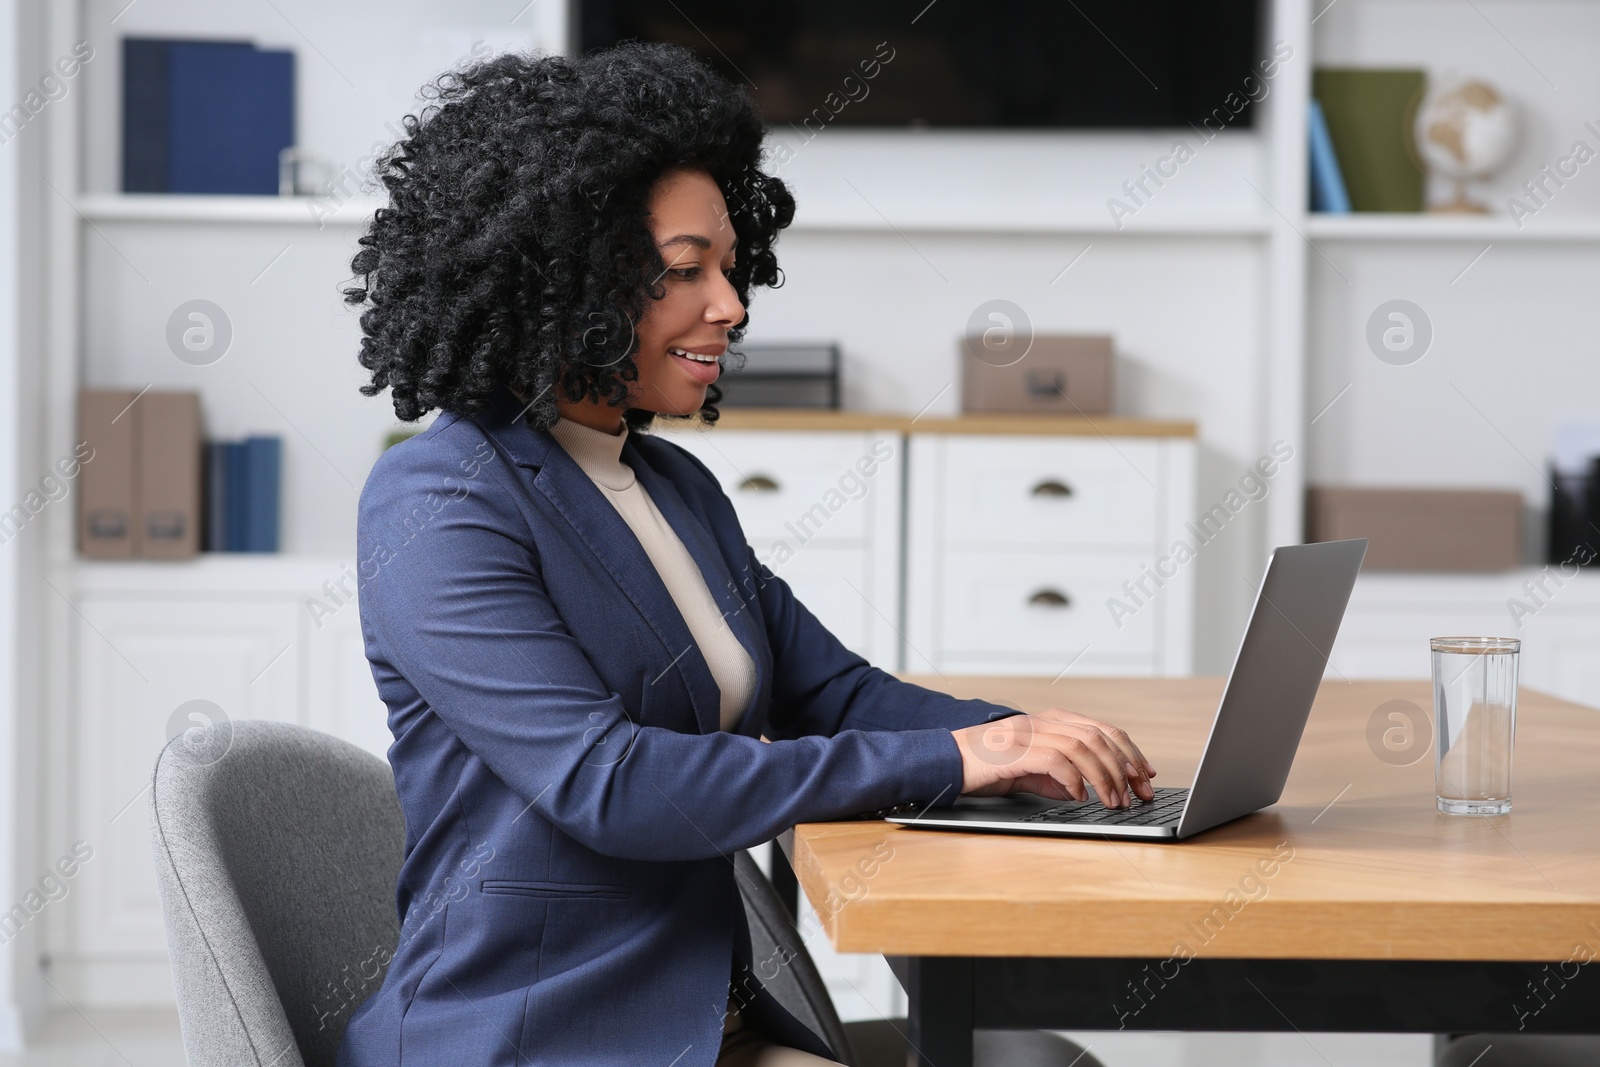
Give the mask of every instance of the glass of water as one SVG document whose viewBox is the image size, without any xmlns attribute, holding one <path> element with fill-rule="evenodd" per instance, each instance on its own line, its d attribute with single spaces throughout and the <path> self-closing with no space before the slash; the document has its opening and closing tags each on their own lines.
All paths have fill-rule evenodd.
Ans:
<svg viewBox="0 0 1600 1067">
<path fill-rule="evenodd" d="M 1434 696 L 1436 792 L 1438 810 L 1447 814 L 1500 815 L 1511 811 L 1511 778 L 1520 640 L 1512 638 L 1476 637 L 1443 637 L 1430 640 Z"/>
</svg>

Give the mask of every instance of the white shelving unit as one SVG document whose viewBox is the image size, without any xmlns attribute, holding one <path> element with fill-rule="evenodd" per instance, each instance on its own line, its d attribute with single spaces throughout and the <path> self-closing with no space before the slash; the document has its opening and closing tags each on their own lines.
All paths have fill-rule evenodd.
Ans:
<svg viewBox="0 0 1600 1067">
<path fill-rule="evenodd" d="M 141 194 L 93 194 L 79 197 L 75 208 L 86 222 L 146 223 L 228 223 L 269 224 L 289 227 L 334 225 L 364 229 L 380 202 L 366 197 L 342 199 L 307 197 L 278 197 Z"/>
<path fill-rule="evenodd" d="M 1483 195 L 1495 205 L 1577 137 L 1600 90 L 1600 5 L 1561 0 L 1267 0 L 1267 39 L 1292 46 L 1250 130 L 1227 130 L 1120 228 L 1102 207 L 1185 132 L 1026 135 L 833 131 L 801 149 L 782 174 L 796 186 L 801 211 L 783 246 L 789 285 L 759 298 L 758 321 L 768 337 L 838 335 L 847 349 L 848 407 L 953 413 L 954 341 L 972 308 L 998 295 L 1026 305 L 1038 330 L 1107 330 L 1119 336 L 1122 413 L 1197 420 L 1197 508 L 1214 505 L 1276 441 L 1291 444 L 1297 456 L 1196 561 L 1197 670 L 1221 671 L 1233 649 L 1267 548 L 1299 540 L 1305 483 L 1516 485 L 1540 504 L 1542 452 L 1556 421 L 1595 414 L 1600 326 L 1600 177 L 1584 172 L 1520 230 L 1504 218 L 1316 216 L 1306 210 L 1305 112 L 1313 63 L 1401 65 L 1488 76 L 1527 108 L 1528 134 L 1519 156 Z M 173 566 L 91 564 L 74 558 L 71 506 L 58 505 L 37 520 L 49 547 L 31 597 L 43 606 L 38 752 L 45 787 L 24 870 L 37 870 L 91 824 L 100 832 L 118 812 L 90 809 L 122 759 L 141 770 L 164 737 L 86 714 L 82 663 L 104 603 L 131 640 L 141 630 L 137 603 L 278 596 L 284 636 L 308 627 L 305 598 L 340 571 L 353 547 L 355 498 L 392 419 L 383 401 L 358 398 L 357 325 L 338 293 L 372 200 L 130 196 L 116 193 L 118 38 L 125 34 L 249 37 L 298 50 L 303 139 L 335 160 L 357 161 L 390 135 L 415 86 L 479 44 L 557 47 L 566 36 L 564 5 L 491 0 L 396 0 L 382 14 L 301 0 L 245 8 L 190 0 L 79 0 L 44 7 L 39 67 L 88 39 L 97 54 L 36 131 L 45 143 L 39 194 L 44 303 L 35 432 L 47 456 L 70 454 L 80 384 L 199 388 L 211 437 L 264 429 L 286 437 L 284 556 L 280 559 L 210 558 Z M 119 903 L 130 927 L 75 926 L 64 907 L 45 914 L 40 945 L 62 990 L 84 1005 L 143 1004 L 171 997 L 164 962 L 135 920 L 150 899 Z M 179 364 L 163 347 L 165 319 L 180 302 L 212 298 L 234 317 L 235 349 L 209 369 Z M 1367 316 L 1391 298 L 1414 299 L 1434 318 L 1435 350 L 1411 368 L 1382 365 L 1363 345 Z M 298 659 L 299 715 L 318 716 L 308 689 L 335 646 L 311 644 Z M 42 1004 L 52 995 L 33 968 L 18 998 Z"/>
</svg>

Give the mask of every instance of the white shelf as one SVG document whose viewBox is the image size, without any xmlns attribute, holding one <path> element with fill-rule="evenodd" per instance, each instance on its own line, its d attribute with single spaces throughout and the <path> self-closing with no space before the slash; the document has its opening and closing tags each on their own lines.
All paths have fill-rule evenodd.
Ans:
<svg viewBox="0 0 1600 1067">
<path fill-rule="evenodd" d="M 87 194 L 76 200 L 77 211 L 88 221 L 221 223 L 364 226 L 382 202 L 372 198 L 351 198 L 340 203 L 312 197 L 228 196 L 165 194 Z M 876 215 L 828 217 L 802 213 L 796 217 L 792 230 L 812 232 L 892 232 L 1002 234 L 1022 233 L 1145 236 L 1245 237 L 1268 235 L 1272 220 L 1265 216 L 1206 215 L 1130 222 L 1119 228 L 1105 215 L 1024 220 L 1007 218 L 914 218 L 888 220 Z"/>
<path fill-rule="evenodd" d="M 829 214 L 815 210 L 797 213 L 790 230 L 812 232 L 882 232 L 1002 235 L 1029 234 L 1070 234 L 1120 236 L 1147 236 L 1245 237 L 1266 236 L 1271 232 L 1272 219 L 1264 214 L 1189 213 L 1128 221 L 1119 228 L 1105 212 L 1022 218 L 1001 212 L 960 217 L 907 215 L 890 218 L 866 212 Z"/>
<path fill-rule="evenodd" d="M 347 198 L 342 201 L 310 197 L 237 196 L 162 194 L 90 194 L 78 197 L 75 209 L 88 221 L 227 223 L 271 224 L 321 226 L 326 225 L 365 226 L 380 202 L 369 198 Z"/>
<path fill-rule="evenodd" d="M 332 555 L 276 553 L 205 552 L 186 560 L 124 560 L 90 559 L 79 556 L 51 562 L 51 568 L 79 593 L 136 593 L 144 597 L 155 591 L 180 595 L 220 589 L 241 594 L 278 594 L 319 587 L 327 580 L 337 585 L 342 577 L 354 573 L 356 560 Z"/>
<path fill-rule="evenodd" d="M 1520 228 L 1506 216 L 1471 216 L 1417 213 L 1356 213 L 1348 215 L 1311 214 L 1305 221 L 1305 231 L 1310 237 L 1334 240 L 1351 240 L 1529 242 L 1600 241 L 1600 216 L 1562 219 L 1531 219 Z"/>
</svg>

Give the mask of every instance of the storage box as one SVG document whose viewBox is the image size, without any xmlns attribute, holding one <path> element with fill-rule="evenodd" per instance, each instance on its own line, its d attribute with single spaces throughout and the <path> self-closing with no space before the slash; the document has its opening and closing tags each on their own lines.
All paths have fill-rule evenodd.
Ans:
<svg viewBox="0 0 1600 1067">
<path fill-rule="evenodd" d="M 1111 335 L 1038 335 L 1024 350 L 1020 358 L 987 350 L 982 337 L 970 336 L 961 341 L 962 385 L 961 410 L 967 412 L 1105 414 L 1111 411 L 1113 341 Z"/>
<path fill-rule="evenodd" d="M 743 366 L 736 370 L 725 370 L 716 382 L 723 395 L 719 407 L 796 408 L 818 408 L 837 409 L 840 405 L 840 352 L 836 343 L 741 344 L 736 349 L 745 356 Z"/>
<path fill-rule="evenodd" d="M 1502 571 L 1521 565 L 1523 504 L 1521 494 L 1513 491 L 1382 488 L 1313 487 L 1307 493 L 1307 541 L 1324 541 L 1366 536 L 1370 541 L 1362 569 L 1377 571 Z"/>
</svg>

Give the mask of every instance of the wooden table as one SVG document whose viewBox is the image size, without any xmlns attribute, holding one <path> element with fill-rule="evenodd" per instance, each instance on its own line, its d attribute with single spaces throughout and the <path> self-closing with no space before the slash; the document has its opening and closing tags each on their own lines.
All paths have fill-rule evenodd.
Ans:
<svg viewBox="0 0 1600 1067">
<path fill-rule="evenodd" d="M 1600 956 L 1600 712 L 1523 689 L 1519 698 L 1512 815 L 1486 818 L 1441 815 L 1435 811 L 1427 683 L 1331 681 L 1322 685 L 1282 799 L 1271 808 L 1180 843 L 1155 843 L 919 830 L 879 821 L 798 825 L 788 851 L 799 881 L 837 951 L 884 953 L 909 994 L 911 1039 L 924 1067 L 969 1067 L 973 1028 L 1600 1033 L 1600 980 L 1583 963 Z M 1028 711 L 1061 706 L 1125 726 L 1157 768 L 1157 785 L 1189 784 L 1222 689 L 1222 679 L 1038 679 L 906 677 L 954 695 L 1006 702 Z M 1408 737 L 1407 713 L 1423 730 Z"/>
</svg>

